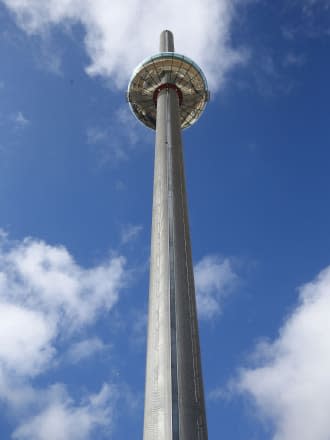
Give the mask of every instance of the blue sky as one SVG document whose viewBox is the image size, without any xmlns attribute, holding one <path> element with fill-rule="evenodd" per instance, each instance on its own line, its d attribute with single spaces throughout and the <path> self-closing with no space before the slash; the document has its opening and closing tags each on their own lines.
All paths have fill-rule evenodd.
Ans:
<svg viewBox="0 0 330 440">
<path fill-rule="evenodd" d="M 125 90 L 133 67 L 145 57 L 157 52 L 159 34 L 165 27 L 174 31 L 176 50 L 199 62 L 209 81 L 212 98 L 199 123 L 184 132 L 185 158 L 195 273 L 198 298 L 205 388 L 210 439 L 247 440 L 330 440 L 330 367 L 330 210 L 329 199 L 330 181 L 329 74 L 330 2 L 326 0 L 203 0 L 156 2 L 85 0 L 1 0 L 0 9 L 0 440 L 39 440 L 142 439 L 146 320 L 153 167 L 153 132 L 136 123 L 125 101 Z"/>
</svg>

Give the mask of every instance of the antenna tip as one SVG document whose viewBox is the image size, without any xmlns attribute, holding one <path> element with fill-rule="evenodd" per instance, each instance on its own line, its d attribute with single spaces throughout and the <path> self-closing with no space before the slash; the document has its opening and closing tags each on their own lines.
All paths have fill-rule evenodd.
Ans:
<svg viewBox="0 0 330 440">
<path fill-rule="evenodd" d="M 163 52 L 174 52 L 174 38 L 173 34 L 170 30 L 166 29 L 161 32 L 160 39 L 160 51 Z"/>
</svg>

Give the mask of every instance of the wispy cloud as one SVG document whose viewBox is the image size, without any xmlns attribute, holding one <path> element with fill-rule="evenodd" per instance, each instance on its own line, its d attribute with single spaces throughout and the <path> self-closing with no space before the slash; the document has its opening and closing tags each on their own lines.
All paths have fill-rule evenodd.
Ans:
<svg viewBox="0 0 330 440">
<path fill-rule="evenodd" d="M 309 440 L 325 440 L 329 438 L 330 428 L 329 408 L 330 404 L 330 322 L 329 318 L 330 302 L 330 266 L 324 270 L 311 282 L 299 288 L 299 304 L 285 322 L 279 331 L 277 339 L 272 342 L 266 341 L 258 345 L 254 354 L 255 365 L 241 370 L 239 377 L 235 382 L 235 390 L 249 396 L 254 403 L 258 415 L 269 421 L 274 429 L 273 440 L 290 440 L 294 439 Z"/>
<path fill-rule="evenodd" d="M 137 310 L 133 311 L 132 316 L 132 320 L 130 342 L 132 346 L 136 350 L 141 350 L 145 348 L 146 339 L 147 331 L 147 324 L 148 318 L 146 310 L 142 309 L 143 310 Z"/>
<path fill-rule="evenodd" d="M 18 111 L 14 116 L 13 118 L 15 123 L 17 127 L 25 127 L 30 124 L 30 120 L 22 113 L 24 112 Z"/>
<path fill-rule="evenodd" d="M 283 65 L 286 67 L 299 67 L 303 66 L 306 62 L 306 56 L 302 54 L 298 54 L 293 52 L 290 52 L 286 54 L 283 61 Z"/>
<path fill-rule="evenodd" d="M 132 115 L 127 107 L 120 108 L 116 111 L 113 114 L 111 123 L 104 126 L 96 125 L 92 126 L 87 129 L 87 142 L 95 149 L 101 165 L 116 164 L 121 161 L 129 159 L 138 143 L 142 138 L 142 132 L 144 132 L 143 139 L 146 139 L 145 133 L 136 119 Z"/>
<path fill-rule="evenodd" d="M 46 2 L 42 0 L 2 0 L 15 15 L 18 23 L 29 34 L 44 35 L 49 28 L 61 24 L 66 27 L 79 22 L 86 30 L 85 45 L 91 61 L 86 71 L 91 75 L 100 75 L 112 78 L 113 84 L 118 87 L 125 87 L 133 68 L 147 56 L 157 51 L 157 42 L 160 31 L 164 29 L 171 29 L 175 33 L 177 50 L 191 56 L 203 67 L 213 89 L 221 85 L 228 70 L 245 59 L 244 51 L 231 47 L 231 25 L 235 9 L 242 2 L 238 0 L 170 0 L 166 3 L 147 0 L 142 4 L 138 2 L 125 2 L 114 0 L 110 3 L 103 0 L 83 1 L 68 0 L 64 1 L 50 0 Z"/>
<path fill-rule="evenodd" d="M 303 0 L 302 3 L 303 9 L 305 13 L 310 14 L 312 9 L 316 7 L 320 7 L 326 9 L 324 10 L 329 10 L 330 8 L 330 1 L 328 0 Z"/>
<path fill-rule="evenodd" d="M 121 192 L 126 190 L 127 188 L 125 184 L 122 180 L 118 179 L 115 183 L 115 188 L 116 190 Z"/>
<path fill-rule="evenodd" d="M 291 14 L 293 9 L 298 18 L 293 23 L 290 19 L 287 24 L 283 24 L 282 29 L 282 33 L 283 37 L 291 42 L 299 38 L 318 38 L 330 35 L 330 28 L 329 24 L 330 14 L 330 0 L 308 0 L 292 1 L 287 1 L 287 9 Z"/>
<path fill-rule="evenodd" d="M 97 337 L 89 338 L 72 344 L 69 349 L 65 356 L 66 360 L 71 363 L 77 364 L 81 361 L 94 356 L 98 353 L 104 352 L 106 350 L 110 349 L 110 346 L 105 344 L 102 340 Z"/>
<path fill-rule="evenodd" d="M 137 225 L 127 224 L 122 227 L 121 234 L 121 240 L 122 244 L 126 244 L 137 239 L 143 229 L 143 225 Z"/>
<path fill-rule="evenodd" d="M 44 34 L 39 46 L 38 57 L 35 56 L 36 60 L 36 65 L 42 70 L 44 70 L 59 76 L 63 76 L 62 63 L 62 50 L 57 46 L 48 35 Z"/>
<path fill-rule="evenodd" d="M 224 259 L 214 255 L 206 256 L 194 266 L 194 270 L 198 309 L 198 313 L 201 318 L 208 319 L 213 318 L 221 313 L 223 301 L 232 290 L 238 279 L 238 277 L 234 270 L 232 261 L 228 258 Z"/>
</svg>

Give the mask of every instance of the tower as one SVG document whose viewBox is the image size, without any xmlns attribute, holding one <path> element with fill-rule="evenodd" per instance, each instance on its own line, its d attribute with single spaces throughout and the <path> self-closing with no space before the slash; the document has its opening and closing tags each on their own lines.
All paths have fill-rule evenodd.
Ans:
<svg viewBox="0 0 330 440">
<path fill-rule="evenodd" d="M 172 32 L 164 30 L 160 38 L 160 53 L 147 59 L 136 68 L 128 87 L 128 100 L 135 116 L 143 123 L 156 131 L 150 274 L 146 376 L 144 426 L 144 440 L 207 440 L 207 433 L 195 293 L 189 229 L 181 134 L 181 129 L 191 126 L 199 117 L 205 108 L 209 95 L 206 80 L 200 68 L 190 59 L 175 52 Z"/>
</svg>

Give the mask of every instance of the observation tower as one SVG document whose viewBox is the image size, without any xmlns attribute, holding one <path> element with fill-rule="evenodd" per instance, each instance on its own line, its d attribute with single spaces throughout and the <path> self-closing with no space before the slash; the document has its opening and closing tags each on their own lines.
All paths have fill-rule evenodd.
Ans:
<svg viewBox="0 0 330 440">
<path fill-rule="evenodd" d="M 131 108 L 136 117 L 148 127 L 156 130 L 150 274 L 147 352 L 144 425 L 144 440 L 208 440 L 202 376 L 196 303 L 187 206 L 181 134 L 181 129 L 187 128 L 197 121 L 204 109 L 209 97 L 207 82 L 200 68 L 189 58 L 174 52 L 173 34 L 166 30 L 161 33 L 160 42 L 160 53 L 147 59 L 136 68 L 129 84 L 127 96 Z"/>
</svg>

